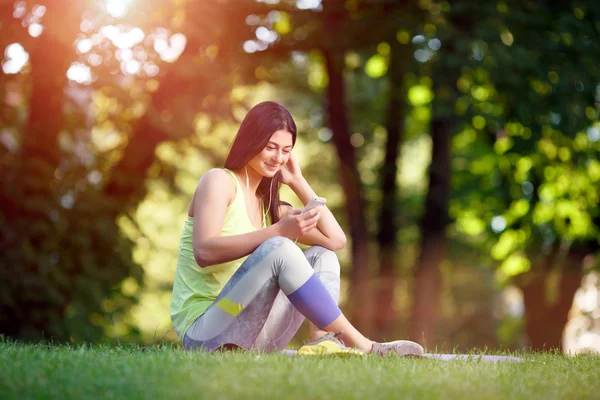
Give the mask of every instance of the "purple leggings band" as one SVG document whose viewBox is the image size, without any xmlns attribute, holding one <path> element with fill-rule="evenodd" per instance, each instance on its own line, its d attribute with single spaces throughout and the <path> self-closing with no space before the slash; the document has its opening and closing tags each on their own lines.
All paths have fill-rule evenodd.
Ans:
<svg viewBox="0 0 600 400">
<path fill-rule="evenodd" d="M 288 296 L 288 298 L 295 308 L 299 311 L 310 321 L 315 324 L 318 328 L 322 329 L 330 324 L 341 315 L 341 311 L 319 278 L 314 273 L 301 287 Z"/>
</svg>

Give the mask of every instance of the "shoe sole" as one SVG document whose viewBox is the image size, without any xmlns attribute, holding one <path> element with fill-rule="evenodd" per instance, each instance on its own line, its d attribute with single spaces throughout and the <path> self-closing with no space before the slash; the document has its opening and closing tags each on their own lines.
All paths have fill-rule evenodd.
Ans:
<svg viewBox="0 0 600 400">
<path fill-rule="evenodd" d="M 390 354 L 395 354 L 402 357 L 421 357 L 424 353 L 424 349 L 418 344 L 413 342 L 407 341 L 397 341 L 392 343 L 396 345 L 389 345 L 377 352 L 378 355 L 386 356 Z"/>
</svg>

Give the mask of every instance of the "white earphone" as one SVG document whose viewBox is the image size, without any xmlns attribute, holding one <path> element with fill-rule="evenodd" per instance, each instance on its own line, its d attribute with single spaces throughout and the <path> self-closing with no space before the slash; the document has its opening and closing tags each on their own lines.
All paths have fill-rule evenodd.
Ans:
<svg viewBox="0 0 600 400">
<path fill-rule="evenodd" d="M 274 178 L 271 178 L 271 180 L 269 192 L 269 202 L 268 207 L 265 213 L 263 214 L 262 225 L 261 227 L 266 225 L 266 217 L 268 214 L 270 210 L 271 205 L 272 187 Z M 246 184 L 248 192 L 249 190 L 249 179 L 247 171 L 247 166 L 245 166 L 246 180 Z"/>
</svg>

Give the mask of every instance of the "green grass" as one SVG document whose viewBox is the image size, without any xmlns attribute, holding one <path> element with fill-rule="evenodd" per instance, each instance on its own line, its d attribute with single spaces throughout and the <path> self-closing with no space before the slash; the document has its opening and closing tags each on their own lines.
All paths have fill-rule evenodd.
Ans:
<svg viewBox="0 0 600 400">
<path fill-rule="evenodd" d="M 364 358 L 312 358 L 242 352 L 220 353 L 185 352 L 179 348 L 166 345 L 144 350 L 134 346 L 81 346 L 25 345 L 0 339 L 0 399 L 54 398 L 61 399 L 109 398 L 126 399 L 239 399 L 258 398 L 289 399 L 413 399 L 459 399 L 472 398 L 495 399 L 567 399 L 600 398 L 600 356 L 567 357 L 559 354 L 516 354 L 529 360 L 522 363 L 489 363 L 478 361 L 443 361 L 371 356 Z"/>
</svg>

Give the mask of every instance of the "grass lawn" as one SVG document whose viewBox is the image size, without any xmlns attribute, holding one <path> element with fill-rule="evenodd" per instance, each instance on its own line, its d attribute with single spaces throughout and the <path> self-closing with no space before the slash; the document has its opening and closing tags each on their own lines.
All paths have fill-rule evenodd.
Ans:
<svg viewBox="0 0 600 400">
<path fill-rule="evenodd" d="M 84 346 L 26 345 L 0 340 L 0 399 L 56 398 L 61 399 L 109 398 L 126 399 L 230 399 L 234 398 L 311 399 L 439 399 L 569 399 L 600 398 L 600 356 L 567 357 L 559 354 L 510 354 L 527 358 L 523 363 L 493 363 L 477 361 L 446 361 L 389 357 L 343 358 L 304 357 L 243 352 L 205 354 L 200 352 L 186 352 L 173 346 L 160 346 L 145 350 L 132 346 Z"/>
</svg>

